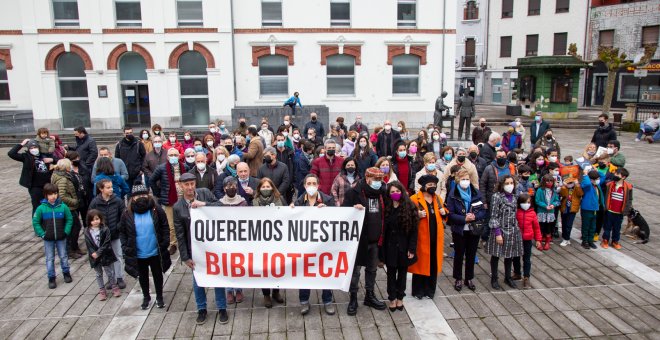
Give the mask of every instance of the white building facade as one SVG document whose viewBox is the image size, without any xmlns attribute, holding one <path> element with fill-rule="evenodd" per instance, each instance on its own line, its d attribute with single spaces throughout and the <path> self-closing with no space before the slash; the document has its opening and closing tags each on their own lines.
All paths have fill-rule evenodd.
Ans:
<svg viewBox="0 0 660 340">
<path fill-rule="evenodd" d="M 516 66 L 518 58 L 529 56 L 541 56 L 566 55 L 570 43 L 576 43 L 579 55 L 584 55 L 587 18 L 590 1 L 550 0 L 503 0 L 490 2 L 488 25 L 486 70 L 483 85 L 483 104 L 509 104 L 521 99 L 517 94 L 517 71 L 504 68 L 508 66 Z"/>
<path fill-rule="evenodd" d="M 117 129 L 123 125 L 146 126 L 157 123 L 165 127 L 199 126 L 218 119 L 230 120 L 232 108 L 243 106 L 279 106 L 295 91 L 300 92 L 303 105 L 328 105 L 331 116 L 363 114 L 365 121 L 402 118 L 419 125 L 430 122 L 435 99 L 444 88 L 453 101 L 455 22 L 456 3 L 452 1 L 416 0 L 363 1 L 357 0 L 118 0 L 81 1 L 71 0 L 0 0 L 6 10 L 0 13 L 0 111 L 32 112 L 35 126 L 59 130 L 81 125 L 97 129 Z"/>
<path fill-rule="evenodd" d="M 483 90 L 484 72 L 487 53 L 487 40 L 488 8 L 489 1 L 483 0 L 462 0 L 458 2 L 457 11 L 457 29 L 456 58 L 455 62 L 456 70 L 455 92 L 460 96 L 463 91 L 469 91 L 477 103 L 483 102 Z"/>
</svg>

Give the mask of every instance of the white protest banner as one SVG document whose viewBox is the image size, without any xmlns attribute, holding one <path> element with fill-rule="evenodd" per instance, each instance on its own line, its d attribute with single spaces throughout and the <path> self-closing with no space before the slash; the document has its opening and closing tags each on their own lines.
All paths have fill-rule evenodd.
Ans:
<svg viewBox="0 0 660 340">
<path fill-rule="evenodd" d="M 194 274 L 197 284 L 202 287 L 280 288 L 287 289 L 339 289 L 348 291 L 355 260 L 365 211 L 349 207 L 293 207 L 203 207 L 191 210 L 191 245 L 192 257 L 195 264 Z"/>
</svg>

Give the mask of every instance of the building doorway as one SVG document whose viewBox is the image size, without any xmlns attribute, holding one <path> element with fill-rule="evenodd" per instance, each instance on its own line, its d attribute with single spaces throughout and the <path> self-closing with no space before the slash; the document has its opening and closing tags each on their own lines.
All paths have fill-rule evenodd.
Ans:
<svg viewBox="0 0 660 340">
<path fill-rule="evenodd" d="M 119 64 L 119 72 L 121 88 L 121 94 L 124 124 L 133 127 L 148 127 L 151 125 L 150 116 L 150 106 L 148 86 L 146 70 L 146 63 L 143 57 L 137 53 L 133 52 L 127 52 L 120 57 Z"/>
<path fill-rule="evenodd" d="M 605 91 L 607 84 L 607 76 L 600 75 L 596 75 L 594 81 L 594 86 L 593 105 L 598 106 L 602 106 L 604 102 Z"/>
</svg>

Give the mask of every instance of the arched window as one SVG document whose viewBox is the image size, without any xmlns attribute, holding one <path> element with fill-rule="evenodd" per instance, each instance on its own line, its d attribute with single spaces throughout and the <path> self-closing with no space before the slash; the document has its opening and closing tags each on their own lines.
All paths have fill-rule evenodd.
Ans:
<svg viewBox="0 0 660 340">
<path fill-rule="evenodd" d="M 343 54 L 341 55 L 337 55 L 329 56 L 327 59 L 327 95 L 355 95 L 355 58 L 352 56 Z"/>
<path fill-rule="evenodd" d="M 393 72 L 393 95 L 402 94 L 406 95 L 415 94 L 419 94 L 419 84 L 420 62 L 420 58 L 415 55 L 400 55 L 392 58 Z"/>
<path fill-rule="evenodd" d="M 4 60 L 0 60 L 0 100 L 10 100 L 10 96 L 7 71 L 6 64 Z"/>
<path fill-rule="evenodd" d="M 86 77 L 84 63 L 81 57 L 71 52 L 60 55 L 57 61 L 57 69 L 58 75 L 62 116 L 62 123 L 64 128 L 73 128 L 79 126 L 90 127 L 90 115 Z"/>
<path fill-rule="evenodd" d="M 464 20 L 474 20 L 479 19 L 479 16 L 478 9 L 476 1 L 472 0 L 468 1 L 467 0 L 466 6 L 464 9 Z"/>
<path fill-rule="evenodd" d="M 127 80 L 147 80 L 146 67 L 146 63 L 144 59 L 140 54 L 133 52 L 127 52 L 122 55 L 119 61 L 119 68 L 120 80 L 124 81 Z"/>
<path fill-rule="evenodd" d="M 196 51 L 188 51 L 181 55 L 179 59 L 179 72 L 181 100 L 182 125 L 206 125 L 210 122 L 209 109 L 208 81 L 206 60 L 202 54 Z"/>
<path fill-rule="evenodd" d="M 267 56 L 259 57 L 259 69 L 260 91 L 260 96 L 286 96 L 288 93 L 288 58 L 280 55 L 271 55 Z"/>
</svg>

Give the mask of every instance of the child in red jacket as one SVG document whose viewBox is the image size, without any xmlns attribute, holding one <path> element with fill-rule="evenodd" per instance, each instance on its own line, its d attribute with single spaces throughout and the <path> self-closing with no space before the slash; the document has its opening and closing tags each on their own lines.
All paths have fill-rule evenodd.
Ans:
<svg viewBox="0 0 660 340">
<path fill-rule="evenodd" d="M 529 194 L 525 193 L 521 193 L 517 199 L 518 209 L 516 213 L 516 217 L 521 233 L 523 241 L 523 274 L 522 278 L 523 282 L 523 289 L 528 289 L 532 288 L 530 282 L 531 262 L 531 258 L 533 241 L 536 240 L 535 245 L 537 249 L 541 250 L 541 240 L 542 238 L 538 219 L 534 209 L 531 209 L 531 198 Z M 513 261 L 514 273 L 513 280 L 521 280 L 521 268 L 520 257 L 515 257 Z"/>
</svg>

